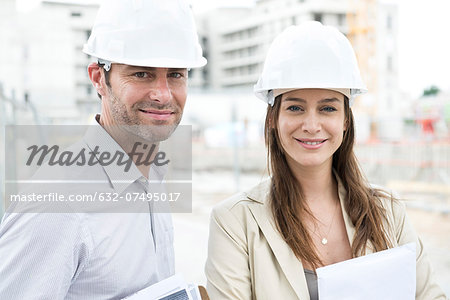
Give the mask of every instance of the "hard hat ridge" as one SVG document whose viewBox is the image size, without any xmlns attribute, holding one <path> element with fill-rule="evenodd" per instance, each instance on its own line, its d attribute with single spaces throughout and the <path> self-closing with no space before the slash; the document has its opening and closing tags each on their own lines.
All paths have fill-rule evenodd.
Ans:
<svg viewBox="0 0 450 300">
<path fill-rule="evenodd" d="M 274 39 L 268 51 L 261 76 L 253 88 L 257 97 L 272 105 L 276 96 L 290 90 L 306 88 L 319 88 L 335 90 L 345 95 L 351 100 L 357 95 L 367 91 L 360 74 L 353 48 L 347 38 L 335 28 L 323 25 L 319 22 L 309 21 L 297 26 L 290 26 Z"/>
<path fill-rule="evenodd" d="M 191 68 L 200 67 L 206 65 L 206 60 L 202 55 L 202 50 L 199 43 L 196 28 L 191 9 L 185 0 L 156 1 L 152 0 L 107 0 L 101 5 L 88 42 L 84 45 L 83 52 L 106 61 L 139 66 L 176 68 Z"/>
</svg>

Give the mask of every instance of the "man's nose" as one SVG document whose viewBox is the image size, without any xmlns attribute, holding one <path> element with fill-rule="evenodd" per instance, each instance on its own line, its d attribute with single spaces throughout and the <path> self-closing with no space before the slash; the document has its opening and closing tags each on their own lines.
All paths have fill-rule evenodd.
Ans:
<svg viewBox="0 0 450 300">
<path fill-rule="evenodd" d="M 165 76 L 157 76 L 157 77 L 153 83 L 152 89 L 150 93 L 150 96 L 151 100 L 159 102 L 163 104 L 169 102 L 172 96 L 171 89 L 168 80 L 169 79 Z"/>
</svg>

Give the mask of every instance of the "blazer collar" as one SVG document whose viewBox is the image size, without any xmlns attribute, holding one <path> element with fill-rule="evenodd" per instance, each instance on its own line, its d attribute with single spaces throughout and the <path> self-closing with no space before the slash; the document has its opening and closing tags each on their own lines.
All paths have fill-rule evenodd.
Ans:
<svg viewBox="0 0 450 300">
<path fill-rule="evenodd" d="M 255 205 L 249 205 L 249 208 L 259 227 L 263 233 L 276 258 L 288 281 L 297 295 L 299 299 L 309 299 L 308 289 L 303 267 L 301 262 L 295 255 L 291 249 L 279 233 L 277 229 L 267 200 L 270 188 L 271 180 L 268 179 L 246 193 L 247 198 L 255 202 Z M 345 208 L 345 201 L 347 192 L 337 174 L 335 174 L 338 184 L 338 188 L 339 198 L 348 238 L 351 246 L 355 233 L 355 228 Z M 373 252 L 372 248 L 369 243 L 367 250 L 367 254 Z"/>
<path fill-rule="evenodd" d="M 270 209 L 266 201 L 270 185 L 270 179 L 269 179 L 246 193 L 247 197 L 257 203 L 257 205 L 249 205 L 249 208 L 259 227 L 263 233 L 279 264 L 289 283 L 299 299 L 310 299 L 303 267 L 301 262 L 295 255 L 291 249 L 283 239 L 276 228 Z"/>
</svg>

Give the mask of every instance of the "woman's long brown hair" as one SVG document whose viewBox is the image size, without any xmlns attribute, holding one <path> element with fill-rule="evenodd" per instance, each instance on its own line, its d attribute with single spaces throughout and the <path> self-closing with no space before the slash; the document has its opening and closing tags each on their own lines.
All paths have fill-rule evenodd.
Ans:
<svg viewBox="0 0 450 300">
<path fill-rule="evenodd" d="M 281 95 L 275 99 L 274 106 L 268 106 L 265 123 L 265 138 L 267 150 L 269 169 L 272 181 L 269 196 L 270 206 L 278 229 L 284 239 L 298 259 L 308 262 L 315 268 L 323 265 L 312 243 L 312 239 L 301 216 L 312 215 L 305 202 L 301 186 L 294 176 L 287 162 L 279 136 L 278 127 L 278 119 L 281 103 Z M 344 133 L 342 144 L 334 154 L 332 167 L 340 178 L 347 192 L 347 197 L 343 200 L 346 211 L 355 227 L 355 233 L 351 248 L 353 257 L 365 254 L 367 243 L 371 242 L 374 251 L 384 250 L 392 246 L 384 229 L 385 212 L 381 204 L 381 198 L 392 198 L 389 194 L 381 190 L 371 188 L 361 171 L 353 150 L 354 140 L 354 120 L 347 96 L 345 97 L 344 110 L 347 127 Z"/>
</svg>

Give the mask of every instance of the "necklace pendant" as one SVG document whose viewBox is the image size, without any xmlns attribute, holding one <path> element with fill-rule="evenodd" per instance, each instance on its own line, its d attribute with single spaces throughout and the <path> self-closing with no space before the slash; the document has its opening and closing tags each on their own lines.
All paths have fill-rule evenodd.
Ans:
<svg viewBox="0 0 450 300">
<path fill-rule="evenodd" d="M 325 238 L 323 238 L 321 242 L 324 246 L 325 245 L 328 243 L 328 240 Z"/>
</svg>

